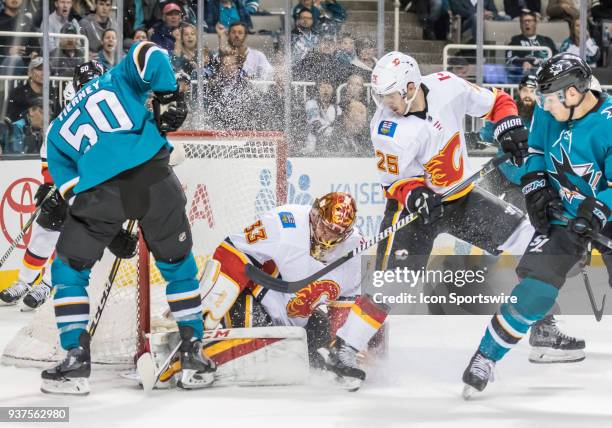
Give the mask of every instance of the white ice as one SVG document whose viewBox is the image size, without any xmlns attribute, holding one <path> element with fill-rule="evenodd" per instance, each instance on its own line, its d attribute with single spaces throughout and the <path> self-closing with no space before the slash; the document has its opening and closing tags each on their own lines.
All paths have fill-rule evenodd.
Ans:
<svg viewBox="0 0 612 428">
<path fill-rule="evenodd" d="M 599 323 L 589 316 L 562 317 L 560 327 L 568 333 L 583 337 L 587 340 L 586 360 L 576 364 L 536 365 L 527 362 L 529 348 L 526 339 L 498 365 L 496 382 L 488 386 L 485 392 L 468 402 L 461 398 L 461 374 L 478 343 L 489 316 L 394 316 L 390 321 L 390 356 L 386 367 L 355 394 L 337 390 L 320 378 L 314 377 L 309 385 L 285 387 L 228 387 L 197 391 L 157 391 L 146 397 L 141 390 L 112 373 L 97 371 L 90 380 L 91 394 L 85 397 L 50 396 L 39 392 L 39 370 L 0 367 L 0 406 L 70 406 L 70 427 L 166 427 L 187 428 L 193 426 L 216 428 L 237 427 L 293 428 L 298 427 L 481 427 L 591 427 L 602 428 L 612 426 L 612 318 L 608 316 Z M 17 330 L 28 322 L 31 314 L 22 313 L 13 307 L 0 307 L 0 349 L 4 346 Z"/>
</svg>

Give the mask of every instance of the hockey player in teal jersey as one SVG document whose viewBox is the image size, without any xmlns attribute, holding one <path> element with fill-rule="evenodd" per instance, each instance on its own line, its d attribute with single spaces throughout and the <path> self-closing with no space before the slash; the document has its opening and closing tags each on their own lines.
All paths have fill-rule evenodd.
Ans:
<svg viewBox="0 0 612 428">
<path fill-rule="evenodd" d="M 612 214 L 612 140 L 612 100 L 606 94 L 591 91 L 591 70 L 583 59 L 563 52 L 548 60 L 537 73 L 538 90 L 537 95 L 538 105 L 532 123 L 527 147 L 508 142 L 502 145 L 505 151 L 511 153 L 518 164 L 525 163 L 521 184 L 529 216 L 536 232 L 517 268 L 517 273 L 521 280 L 512 293 L 518 303 L 503 304 L 488 324 L 478 349 L 470 361 L 463 375 L 464 397 L 469 397 L 475 390 L 483 391 L 491 377 L 495 365 L 527 332 L 531 325 L 546 315 L 553 305 L 570 269 L 583 257 L 593 234 L 598 233 L 605 227 Z M 559 211 L 572 220 L 566 225 L 551 218 L 551 210 Z"/>
<path fill-rule="evenodd" d="M 55 289 L 54 304 L 61 345 L 67 352 L 67 358 L 57 366 L 42 372 L 42 392 L 54 393 L 85 394 L 89 392 L 88 378 L 91 370 L 90 338 L 87 329 L 90 311 L 87 290 L 91 268 L 101 258 L 126 219 L 138 220 L 144 238 L 167 284 L 166 291 L 168 304 L 178 325 L 182 341 L 179 351 L 182 364 L 181 387 L 189 389 L 206 387 L 213 382 L 215 364 L 201 355 L 203 325 L 196 263 L 192 253 L 192 237 L 185 211 L 186 200 L 178 180 L 168 164 L 171 148 L 164 133 L 178 129 L 185 119 L 187 112 L 186 104 L 178 88 L 167 53 L 151 42 L 143 42 L 133 46 L 123 60 L 107 73 L 88 82 L 50 125 L 47 135 L 47 157 L 50 174 L 70 208 L 57 244 L 57 256 L 52 266 L 52 279 Z M 153 115 L 144 105 L 152 91 L 155 103 L 168 105 L 165 113 Z"/>
</svg>

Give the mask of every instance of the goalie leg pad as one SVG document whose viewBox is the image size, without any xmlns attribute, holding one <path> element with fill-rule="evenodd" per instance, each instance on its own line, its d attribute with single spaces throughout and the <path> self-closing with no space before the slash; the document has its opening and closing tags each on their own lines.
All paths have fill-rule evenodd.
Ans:
<svg viewBox="0 0 612 428">
<path fill-rule="evenodd" d="M 201 287 L 203 295 L 202 304 L 202 310 L 204 317 L 204 328 L 207 330 L 215 329 L 219 324 L 224 316 L 230 309 L 238 297 L 241 291 L 241 286 L 226 274 L 220 271 L 220 263 L 216 260 L 212 259 L 207 261 L 204 274 L 201 283 Z"/>
</svg>

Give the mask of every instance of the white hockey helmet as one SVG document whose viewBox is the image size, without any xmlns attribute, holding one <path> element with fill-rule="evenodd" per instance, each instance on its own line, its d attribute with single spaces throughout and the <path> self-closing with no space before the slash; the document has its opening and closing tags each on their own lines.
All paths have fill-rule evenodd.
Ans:
<svg viewBox="0 0 612 428">
<path fill-rule="evenodd" d="M 418 64 L 415 59 L 410 56 L 397 51 L 393 51 L 388 53 L 378 60 L 372 72 L 371 79 L 371 85 L 372 97 L 378 106 L 382 105 L 384 96 L 398 91 L 408 105 L 406 111 L 408 112 L 411 104 L 417 96 L 420 87 L 421 79 L 421 74 Z M 407 85 L 412 82 L 417 89 L 411 98 L 407 100 Z"/>
</svg>

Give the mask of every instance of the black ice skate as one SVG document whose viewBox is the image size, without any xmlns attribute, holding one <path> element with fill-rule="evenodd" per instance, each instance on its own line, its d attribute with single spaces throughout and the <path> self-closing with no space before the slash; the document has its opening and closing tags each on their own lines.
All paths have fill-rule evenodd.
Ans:
<svg viewBox="0 0 612 428">
<path fill-rule="evenodd" d="M 529 357 L 529 361 L 533 363 L 563 363 L 578 362 L 585 359 L 585 355 L 584 351 L 585 345 L 585 340 L 569 336 L 561 332 L 556 325 L 556 321 L 553 315 L 548 315 L 541 320 L 535 323 L 531 328 L 529 342 L 532 347 L 532 350 Z"/>
<path fill-rule="evenodd" d="M 367 374 L 358 366 L 357 357 L 358 351 L 344 342 L 341 338 L 337 337 L 329 352 L 326 364 L 326 368 L 336 374 L 337 380 L 343 388 L 349 391 L 357 391 L 361 386 Z"/>
<path fill-rule="evenodd" d="M 13 305 L 17 303 L 27 293 L 31 290 L 31 286 L 23 281 L 17 280 L 13 285 L 6 289 L 0 292 L 0 305 Z"/>
<path fill-rule="evenodd" d="M 202 354 L 202 342 L 193 338 L 193 329 L 190 327 L 179 327 L 182 342 L 179 349 L 179 353 L 181 364 L 181 377 L 177 384 L 180 388 L 187 389 L 196 389 L 208 387 L 213 383 L 216 369 L 215 363 Z"/>
<path fill-rule="evenodd" d="M 23 311 L 28 311 L 36 309 L 44 304 L 51 294 L 52 286 L 43 281 L 39 285 L 32 288 L 25 296 L 22 302 L 24 306 L 20 309 Z"/>
<path fill-rule="evenodd" d="M 469 399 L 475 391 L 483 392 L 489 381 L 494 382 L 494 373 L 495 361 L 488 358 L 478 350 L 471 359 L 463 374 L 463 381 L 465 385 L 462 394 L 464 399 Z"/>
<path fill-rule="evenodd" d="M 88 381 L 91 371 L 91 362 L 89 344 L 89 335 L 86 333 L 81 333 L 80 346 L 69 350 L 65 359 L 57 366 L 43 371 L 41 375 L 42 379 L 41 391 L 45 393 L 56 394 L 83 395 L 89 394 L 89 385 Z"/>
</svg>

